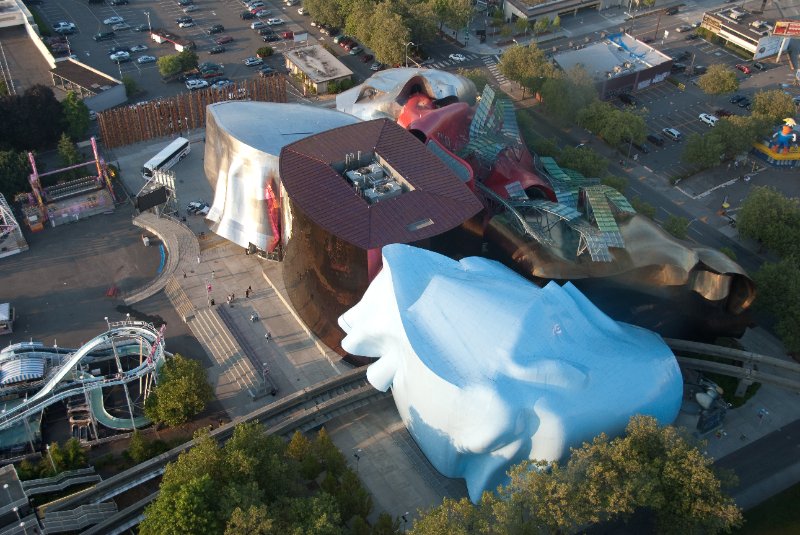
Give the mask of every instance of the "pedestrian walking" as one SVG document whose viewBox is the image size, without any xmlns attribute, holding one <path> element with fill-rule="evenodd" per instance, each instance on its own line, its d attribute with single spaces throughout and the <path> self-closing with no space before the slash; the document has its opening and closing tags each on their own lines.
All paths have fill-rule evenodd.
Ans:
<svg viewBox="0 0 800 535">
<path fill-rule="evenodd" d="M 251 294 L 252 291 L 250 286 L 247 286 L 249 287 L 245 290 L 245 294 L 246 298 L 249 298 Z"/>
<path fill-rule="evenodd" d="M 215 278 L 215 270 L 212 270 L 211 275 L 211 279 L 214 280 Z"/>
<path fill-rule="evenodd" d="M 271 332 L 267 331 L 267 334 L 266 332 L 265 337 L 268 342 L 272 341 L 272 337 Z"/>
<path fill-rule="evenodd" d="M 197 263 L 200 264 L 201 262 L 201 258 L 199 254 L 197 257 Z"/>
</svg>

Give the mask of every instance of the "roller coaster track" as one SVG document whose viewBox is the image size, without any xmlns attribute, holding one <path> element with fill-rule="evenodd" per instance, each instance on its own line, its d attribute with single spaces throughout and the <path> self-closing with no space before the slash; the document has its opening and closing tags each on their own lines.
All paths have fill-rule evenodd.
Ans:
<svg viewBox="0 0 800 535">
<path fill-rule="evenodd" d="M 675 354 L 680 365 L 686 368 L 728 375 L 746 381 L 771 384 L 798 392 L 800 392 L 800 364 L 785 360 L 736 349 L 676 339 L 664 339 Z M 710 356 L 729 360 L 740 365 L 723 363 L 695 358 L 699 355 Z M 767 368 L 772 368 L 778 373 L 769 373 L 763 369 L 757 369 L 758 365 Z"/>
<path fill-rule="evenodd" d="M 9 408 L 0 413 L 0 429 L 11 427 L 26 418 L 43 411 L 46 407 L 66 398 L 82 394 L 86 391 L 128 383 L 152 372 L 164 357 L 163 341 L 160 333 L 147 323 L 127 321 L 109 324 L 109 330 L 97 336 L 67 357 L 63 365 L 57 368 L 47 379 L 41 389 L 18 405 Z M 83 359 L 99 348 L 104 348 L 126 339 L 129 346 L 131 340 L 136 341 L 151 356 L 140 365 L 113 378 L 104 378 L 94 377 L 71 381 L 67 377 Z"/>
<path fill-rule="evenodd" d="M 242 423 L 257 422 L 265 426 L 269 434 L 288 435 L 298 429 L 315 427 L 340 414 L 362 405 L 375 398 L 389 395 L 373 388 L 366 380 L 366 367 L 354 369 L 344 374 L 336 376 L 294 393 L 212 430 L 209 435 L 222 444 L 232 436 L 235 426 Z M 85 504 L 103 502 L 139 486 L 144 486 L 163 474 L 168 463 L 177 459 L 179 455 L 193 447 L 197 441 L 191 440 L 182 445 L 109 478 L 82 492 L 48 507 L 47 511 L 57 511 L 73 509 Z M 141 521 L 145 507 L 155 499 L 158 493 L 154 492 L 138 502 L 121 510 L 101 523 L 83 532 L 87 534 L 101 534 L 120 533 Z"/>
</svg>

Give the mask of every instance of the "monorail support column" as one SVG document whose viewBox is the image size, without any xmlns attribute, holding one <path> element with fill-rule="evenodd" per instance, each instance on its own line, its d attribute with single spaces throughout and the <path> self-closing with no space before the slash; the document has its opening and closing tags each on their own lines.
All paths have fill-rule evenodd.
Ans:
<svg viewBox="0 0 800 535">
<path fill-rule="evenodd" d="M 748 362 L 744 362 L 743 367 L 746 373 L 745 377 L 741 378 L 738 383 L 735 392 L 735 397 L 741 398 L 745 396 L 748 387 L 753 384 L 753 380 L 751 376 L 752 368 L 752 363 Z"/>
</svg>

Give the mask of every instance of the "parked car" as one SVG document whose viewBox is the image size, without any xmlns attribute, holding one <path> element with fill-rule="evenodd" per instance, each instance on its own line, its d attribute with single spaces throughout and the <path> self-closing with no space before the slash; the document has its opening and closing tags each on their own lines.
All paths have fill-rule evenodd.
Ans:
<svg viewBox="0 0 800 535">
<path fill-rule="evenodd" d="M 190 5 L 183 8 L 182 11 L 187 14 L 190 13 L 191 13 L 196 11 L 200 9 L 195 5 Z"/>
<path fill-rule="evenodd" d="M 453 53 L 449 55 L 449 59 L 458 62 L 462 62 L 466 60 L 465 56 L 459 53 Z"/>
<path fill-rule="evenodd" d="M 753 64 L 753 68 L 760 70 L 766 70 L 766 68 L 767 68 L 765 64 L 760 62 L 754 62 Z"/>
<path fill-rule="evenodd" d="M 333 41 L 335 44 L 339 44 L 342 40 L 347 39 L 350 37 L 345 34 L 341 34 L 335 37 L 334 37 Z"/>
<path fill-rule="evenodd" d="M 234 84 L 233 81 L 226 79 L 222 79 L 214 82 L 211 86 L 214 89 L 218 90 L 223 89 Z"/>
<path fill-rule="evenodd" d="M 698 117 L 700 121 L 706 124 L 711 127 L 714 127 L 719 120 L 719 118 L 713 115 L 705 113 L 701 113 Z"/>
<path fill-rule="evenodd" d="M 307 15 L 308 13 L 308 12 L 304 7 L 300 7 L 297 11 L 299 15 Z"/>
<path fill-rule="evenodd" d="M 193 18 L 189 16 L 182 16 L 177 18 L 176 19 L 176 23 L 179 24 L 186 22 L 192 22 L 193 20 Z"/>
<path fill-rule="evenodd" d="M 671 67 L 671 72 L 682 72 L 686 70 L 687 66 L 686 64 L 679 62 L 674 62 Z"/>
<path fill-rule="evenodd" d="M 650 142 L 655 145 L 660 147 L 664 145 L 664 139 L 654 134 L 648 134 L 647 139 Z"/>
<path fill-rule="evenodd" d="M 112 31 L 108 31 L 104 32 L 100 32 L 96 33 L 93 37 L 93 40 L 97 42 L 101 41 L 106 40 L 114 39 L 115 35 L 116 34 Z"/>
<path fill-rule="evenodd" d="M 674 61 L 678 61 L 679 62 L 684 61 L 690 58 L 693 55 L 688 51 L 684 50 L 676 54 L 673 58 Z"/>
<path fill-rule="evenodd" d="M 223 53 L 226 51 L 225 47 L 221 45 L 216 45 L 210 49 L 208 53 L 211 55 Z"/>
<path fill-rule="evenodd" d="M 143 64 L 155 62 L 157 61 L 157 57 L 147 55 L 143 55 L 136 60 L 138 64 Z"/>
<path fill-rule="evenodd" d="M 262 77 L 269 77 L 278 74 L 276 70 L 273 67 L 269 66 L 263 66 L 263 67 L 259 69 L 259 76 Z"/>
<path fill-rule="evenodd" d="M 192 91 L 194 90 L 206 88 L 209 86 L 208 82 L 205 80 L 193 79 L 189 79 L 191 80 L 187 80 L 185 84 L 186 88 Z"/>
<path fill-rule="evenodd" d="M 132 30 L 136 32 L 142 32 L 149 31 L 150 29 L 149 25 L 147 24 L 140 24 L 133 27 Z"/>
<path fill-rule="evenodd" d="M 250 12 L 255 15 L 255 16 L 260 18 L 264 16 L 261 12 L 266 12 L 267 15 L 271 14 L 271 11 L 267 9 L 263 6 L 259 7 L 257 7 L 250 9 Z"/>
<path fill-rule="evenodd" d="M 700 38 L 700 35 L 696 33 L 691 33 L 685 37 L 685 40 L 690 41 L 695 40 Z"/>
<path fill-rule="evenodd" d="M 344 48 L 348 45 L 354 42 L 352 38 L 348 37 L 345 38 L 339 41 L 339 43 L 338 43 L 340 47 Z"/>
<path fill-rule="evenodd" d="M 113 16 L 104 20 L 103 19 L 103 24 L 111 26 L 111 25 L 123 23 L 124 21 L 123 17 L 117 16 Z"/>
<path fill-rule="evenodd" d="M 682 140 L 682 134 L 677 130 L 673 128 L 663 128 L 662 131 L 663 134 L 676 142 Z"/>
<path fill-rule="evenodd" d="M 272 18 L 267 21 L 267 24 L 271 26 L 280 25 L 284 24 L 284 21 L 280 18 Z"/>
<path fill-rule="evenodd" d="M 109 3 L 110 6 L 114 6 L 127 5 L 129 4 L 129 0 L 110 0 Z"/>
<path fill-rule="evenodd" d="M 751 70 L 749 66 L 744 64 L 739 64 L 735 65 L 736 68 L 737 69 L 741 71 L 745 74 L 751 74 Z"/>
<path fill-rule="evenodd" d="M 140 44 L 138 44 L 130 47 L 130 52 L 139 52 L 143 51 L 148 50 L 148 46 Z"/>
<path fill-rule="evenodd" d="M 66 32 L 74 32 L 77 28 L 75 24 L 71 22 L 59 21 L 53 25 L 54 31 L 59 33 Z"/>
<path fill-rule="evenodd" d="M 380 62 L 374 62 L 370 67 L 371 72 L 372 71 L 379 71 L 384 69 L 385 65 Z"/>
<path fill-rule="evenodd" d="M 194 4 L 193 0 L 178 0 L 178 6 L 184 7 L 190 5 Z"/>
<path fill-rule="evenodd" d="M 619 100 L 625 104 L 632 106 L 636 106 L 638 104 L 638 100 L 632 95 L 628 93 L 622 93 L 618 95 Z"/>
<path fill-rule="evenodd" d="M 247 66 L 254 66 L 263 64 L 263 59 L 258 57 L 249 57 L 244 60 L 244 64 Z"/>
<path fill-rule="evenodd" d="M 363 48 L 360 45 L 356 45 L 351 48 L 350 47 L 349 54 L 352 55 L 357 55 L 363 52 Z"/>
<path fill-rule="evenodd" d="M 290 31 L 286 31 L 281 33 L 281 37 L 284 39 L 288 40 L 292 40 L 294 37 L 294 32 Z"/>
<path fill-rule="evenodd" d="M 735 94 L 729 99 L 729 103 L 736 104 L 740 101 L 747 98 L 746 96 L 739 94 Z"/>
<path fill-rule="evenodd" d="M 228 35 L 223 35 L 225 36 L 221 36 L 214 39 L 214 42 L 219 45 L 228 43 L 233 42 L 234 38 Z"/>
<path fill-rule="evenodd" d="M 181 28 L 187 28 L 195 26 L 195 23 L 192 21 L 184 21 L 186 22 L 182 22 L 178 23 L 178 26 Z"/>
<path fill-rule="evenodd" d="M 731 112 L 726 109 L 722 108 L 718 108 L 714 112 L 716 116 L 721 117 L 726 117 L 734 115 L 735 114 Z"/>
<path fill-rule="evenodd" d="M 737 105 L 741 108 L 745 108 L 749 110 L 750 109 L 752 104 L 751 100 L 747 97 L 744 97 L 744 98 L 738 101 Z"/>
<path fill-rule="evenodd" d="M 707 71 L 707 67 L 702 65 L 695 65 L 692 69 L 693 74 L 696 75 L 701 75 L 706 73 Z"/>
<path fill-rule="evenodd" d="M 130 61 L 130 54 L 125 51 L 119 51 L 110 55 L 109 58 L 112 61 L 118 63 Z"/>
<path fill-rule="evenodd" d="M 125 46 L 119 45 L 117 46 L 111 47 L 108 51 L 109 55 L 118 53 L 119 52 L 130 52 L 130 49 Z"/>
<path fill-rule="evenodd" d="M 130 29 L 130 25 L 126 23 L 122 23 L 114 24 L 111 28 L 115 31 L 121 31 Z"/>
<path fill-rule="evenodd" d="M 693 29 L 691 25 L 690 25 L 685 24 L 681 25 L 676 28 L 676 32 L 681 33 L 690 31 Z"/>
<path fill-rule="evenodd" d="M 269 17 L 273 14 L 270 10 L 265 10 L 267 9 L 260 8 L 261 10 L 256 13 L 256 17 L 260 18 L 261 19 Z"/>
<path fill-rule="evenodd" d="M 257 21 L 250 24 L 250 28 L 253 30 L 259 30 L 259 29 L 267 27 L 266 23 L 261 21 Z"/>
<path fill-rule="evenodd" d="M 245 11 L 240 14 L 240 18 L 243 20 L 249 20 L 255 18 L 255 15 L 249 12 L 249 11 Z"/>
<path fill-rule="evenodd" d="M 364 54 L 360 59 L 362 63 L 367 63 L 373 61 L 374 57 L 372 54 Z"/>
<path fill-rule="evenodd" d="M 665 14 L 668 15 L 674 15 L 678 13 L 679 11 L 679 9 L 676 5 L 665 10 Z"/>
<path fill-rule="evenodd" d="M 217 63 L 211 62 L 204 62 L 199 64 L 197 68 L 199 71 L 216 70 L 222 71 L 224 69 L 222 65 Z"/>
<path fill-rule="evenodd" d="M 221 24 L 214 24 L 205 32 L 209 35 L 220 33 L 221 33 L 225 30 L 224 26 Z"/>
<path fill-rule="evenodd" d="M 273 33 L 273 34 L 264 35 L 263 37 L 263 41 L 266 42 L 274 42 L 281 41 L 281 37 Z"/>
<path fill-rule="evenodd" d="M 268 35 L 274 35 L 276 31 L 268 27 L 264 27 L 266 28 L 261 28 L 255 31 L 261 36 Z"/>
</svg>

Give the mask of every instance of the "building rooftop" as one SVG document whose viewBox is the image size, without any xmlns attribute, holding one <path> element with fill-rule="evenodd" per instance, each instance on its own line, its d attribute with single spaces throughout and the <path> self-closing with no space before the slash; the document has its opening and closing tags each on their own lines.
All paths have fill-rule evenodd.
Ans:
<svg viewBox="0 0 800 535">
<path fill-rule="evenodd" d="M 612 34 L 607 39 L 578 50 L 570 50 L 555 55 L 553 59 L 564 70 L 580 65 L 597 81 L 624 75 L 643 70 L 672 60 L 668 56 L 627 34 Z"/>
<path fill-rule="evenodd" d="M 288 61 L 295 65 L 307 75 L 312 82 L 316 83 L 320 83 L 341 78 L 352 75 L 354 73 L 342 63 L 332 54 L 319 45 L 312 45 L 291 50 L 284 53 Z"/>
<path fill-rule="evenodd" d="M 714 11 L 705 13 L 704 22 L 704 26 L 714 25 L 713 21 L 737 32 L 744 36 L 756 41 L 769 35 L 774 26 L 774 21 L 769 21 L 761 14 L 755 15 L 737 5 L 733 7 L 727 7 Z M 709 28 L 716 32 L 720 31 L 718 26 L 715 28 Z"/>
<path fill-rule="evenodd" d="M 440 234 L 457 226 L 480 211 L 482 205 L 461 179 L 411 134 L 391 120 L 379 119 L 338 128 L 309 137 L 285 147 L 280 156 L 280 174 L 283 186 L 294 203 L 316 223 L 336 236 L 363 249 L 375 249 L 390 243 L 410 243 Z M 368 181 L 378 178 L 374 183 L 365 184 L 359 177 Z"/>
<path fill-rule="evenodd" d="M 68 58 L 56 62 L 55 68 L 51 71 L 53 75 L 60 77 L 86 90 L 97 94 L 120 84 L 120 81 L 104 73 L 78 61 Z"/>
</svg>

